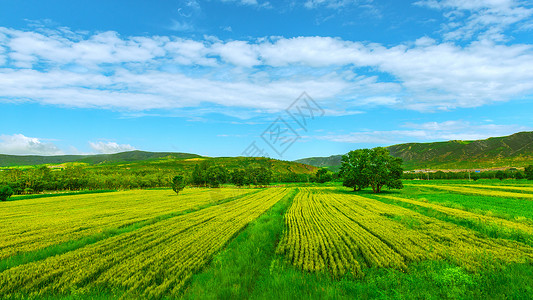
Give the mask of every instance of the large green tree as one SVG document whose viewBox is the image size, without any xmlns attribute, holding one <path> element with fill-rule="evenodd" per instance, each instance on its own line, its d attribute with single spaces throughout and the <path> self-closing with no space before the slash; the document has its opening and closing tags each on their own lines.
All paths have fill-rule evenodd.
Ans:
<svg viewBox="0 0 533 300">
<path fill-rule="evenodd" d="M 369 157 L 370 149 L 363 149 L 351 151 L 342 157 L 342 164 L 340 172 L 340 175 L 343 179 L 343 184 L 344 186 L 353 188 L 355 192 L 356 191 L 363 189 L 369 186 L 368 161 Z"/>
<path fill-rule="evenodd" d="M 356 191 L 370 186 L 374 193 L 380 193 L 385 185 L 390 189 L 401 189 L 403 186 L 401 179 L 403 173 L 402 164 L 402 160 L 399 158 L 392 157 L 387 149 L 382 147 L 370 149 L 364 149 L 351 151 L 342 158 L 341 176 L 343 177 L 343 185 L 352 188 Z"/>
</svg>

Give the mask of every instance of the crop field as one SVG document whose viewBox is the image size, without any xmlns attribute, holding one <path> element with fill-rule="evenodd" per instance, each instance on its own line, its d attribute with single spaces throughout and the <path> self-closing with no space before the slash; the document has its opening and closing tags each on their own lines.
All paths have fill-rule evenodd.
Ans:
<svg viewBox="0 0 533 300">
<path fill-rule="evenodd" d="M 301 187 L 273 187 L 265 189 L 230 188 L 209 189 L 205 188 L 186 189 L 178 196 L 170 190 L 143 190 L 24 199 L 0 203 L 0 234 L 0 299 L 79 298 L 153 299 L 168 298 L 264 298 L 404 298 L 409 295 L 415 298 L 514 298 L 533 288 L 533 209 L 530 198 L 533 192 L 518 185 L 511 185 L 431 182 L 407 183 L 403 190 L 378 194 L 364 191 L 356 193 L 339 186 Z"/>
<path fill-rule="evenodd" d="M 407 271 L 409 263 L 429 259 L 445 259 L 450 260 L 468 270 L 476 270 L 486 259 L 494 259 L 501 262 L 524 262 L 533 258 L 533 248 L 514 241 L 478 237 L 474 231 L 428 217 L 405 208 L 383 203 L 377 200 L 359 196 L 342 194 L 327 189 L 308 189 L 298 194 L 287 214 L 287 233 L 280 245 L 278 251 L 287 255 L 290 262 L 304 270 L 315 271 L 326 269 L 338 276 L 350 272 L 357 276 L 364 272 L 364 268 L 373 267 L 390 267 Z M 507 222 L 505 224 L 531 233 L 533 227 Z"/>
</svg>

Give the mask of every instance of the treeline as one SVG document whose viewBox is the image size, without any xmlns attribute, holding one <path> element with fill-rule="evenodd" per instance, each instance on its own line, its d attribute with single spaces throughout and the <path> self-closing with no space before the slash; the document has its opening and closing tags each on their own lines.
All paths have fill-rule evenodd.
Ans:
<svg viewBox="0 0 533 300">
<path fill-rule="evenodd" d="M 470 179 L 475 181 L 481 179 L 497 179 L 501 180 L 508 179 L 513 179 L 520 180 L 524 179 L 533 180 L 533 166 L 531 165 L 526 167 L 524 171 L 516 170 L 518 169 L 513 168 L 506 170 L 491 171 L 471 172 L 445 172 L 441 171 L 433 172 L 404 173 L 403 176 L 404 179 L 417 179 L 421 180 L 434 179 Z"/>
<path fill-rule="evenodd" d="M 118 168 L 114 170 L 107 168 L 86 168 L 79 166 L 74 166 L 52 171 L 49 167 L 43 166 L 44 167 L 26 169 L 22 170 L 18 169 L 9 169 L 0 171 L 0 186 L 10 186 L 17 195 L 39 193 L 45 191 L 70 191 L 111 189 L 115 190 L 122 189 L 169 187 L 172 173 L 167 171 L 127 170 Z"/>
</svg>

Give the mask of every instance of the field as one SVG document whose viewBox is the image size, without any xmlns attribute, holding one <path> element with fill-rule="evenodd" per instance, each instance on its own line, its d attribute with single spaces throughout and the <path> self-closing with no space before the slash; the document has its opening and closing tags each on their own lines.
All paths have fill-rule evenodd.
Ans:
<svg viewBox="0 0 533 300">
<path fill-rule="evenodd" d="M 0 299 L 51 298 L 107 298 L 138 299 L 181 298 L 289 299 L 298 298 L 345 299 L 362 298 L 526 298 L 533 288 L 533 185 L 514 182 L 406 181 L 404 190 L 375 194 L 365 191 L 356 193 L 339 186 L 283 186 L 260 189 L 230 188 L 208 189 L 204 188 L 186 189 L 178 196 L 170 190 L 141 190 L 22 199 L 0 203 L 0 232 L 3 238 L 0 242 Z"/>
</svg>

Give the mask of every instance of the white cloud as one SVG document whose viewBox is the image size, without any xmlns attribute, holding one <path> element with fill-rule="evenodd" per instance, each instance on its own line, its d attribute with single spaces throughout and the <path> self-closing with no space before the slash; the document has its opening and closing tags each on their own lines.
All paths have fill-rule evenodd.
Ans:
<svg viewBox="0 0 533 300">
<path fill-rule="evenodd" d="M 100 141 L 98 142 L 89 142 L 90 147 L 96 152 L 98 153 L 105 154 L 109 154 L 136 150 L 136 148 L 128 144 L 118 144 L 115 142 L 106 142 Z"/>
<path fill-rule="evenodd" d="M 460 107 L 475 107 L 498 101 L 518 99 L 533 95 L 533 46 L 526 44 L 505 45 L 489 41 L 478 41 L 462 46 L 451 42 L 441 43 L 427 37 L 389 47 L 378 44 L 356 42 L 327 37 L 264 38 L 246 41 L 241 40 L 223 41 L 211 36 L 196 40 L 167 36 L 139 37 L 122 37 L 113 31 L 94 34 L 75 33 L 65 29 L 58 30 L 22 31 L 0 27 L 0 48 L 6 58 L 0 70 L 0 101 L 29 101 L 62 106 L 131 110 L 167 109 L 204 106 L 209 103 L 228 108 L 240 108 L 263 111 L 281 110 L 304 90 L 330 110 L 360 110 L 366 106 L 388 106 L 419 110 L 448 110 Z"/>
<path fill-rule="evenodd" d="M 370 144 L 389 145 L 416 141 L 421 142 L 428 142 L 454 140 L 474 140 L 485 139 L 490 137 L 510 135 L 519 131 L 525 131 L 532 130 L 533 128 L 523 126 L 513 125 L 483 124 L 474 124 L 468 121 L 460 120 L 452 120 L 443 122 L 411 123 L 407 123 L 402 126 L 407 129 L 401 130 L 375 131 L 367 131 L 353 132 L 346 134 L 332 134 L 321 136 L 315 136 L 316 139 L 345 143 L 362 144 Z"/>
<path fill-rule="evenodd" d="M 424 6 L 435 9 L 443 10 L 449 22 L 442 27 L 445 33 L 445 38 L 453 40 L 458 39 L 471 39 L 476 37 L 498 41 L 507 39 L 503 32 L 514 24 L 520 24 L 527 27 L 531 25 L 528 20 L 533 14 L 532 4 L 525 1 L 509 0 L 424 0 L 414 3 L 415 5 Z"/>
<path fill-rule="evenodd" d="M 64 154 L 57 146 L 50 142 L 45 142 L 40 138 L 31 137 L 27 137 L 21 134 L 5 135 L 1 134 L 0 137 L 0 154 L 25 155 L 59 155 Z"/>
</svg>

